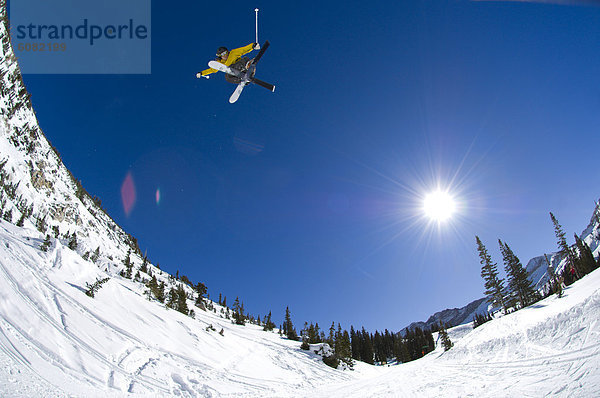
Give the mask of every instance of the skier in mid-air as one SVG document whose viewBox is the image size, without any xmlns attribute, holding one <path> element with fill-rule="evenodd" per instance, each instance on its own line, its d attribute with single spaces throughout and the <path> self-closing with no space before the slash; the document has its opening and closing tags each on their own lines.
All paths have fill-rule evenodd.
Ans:
<svg viewBox="0 0 600 398">
<path fill-rule="evenodd" d="M 241 74 L 245 73 L 251 64 L 252 60 L 247 57 L 243 57 L 244 55 L 249 53 L 259 46 L 256 42 L 249 45 L 231 50 L 229 50 L 225 47 L 219 47 L 216 54 L 216 61 L 222 64 L 240 72 Z M 209 78 L 212 73 L 218 72 L 218 70 L 211 68 L 209 68 L 200 72 L 195 76 L 198 78 L 202 77 Z M 238 84 L 241 82 L 241 78 L 233 75 L 225 74 L 225 79 L 231 83 Z"/>
</svg>

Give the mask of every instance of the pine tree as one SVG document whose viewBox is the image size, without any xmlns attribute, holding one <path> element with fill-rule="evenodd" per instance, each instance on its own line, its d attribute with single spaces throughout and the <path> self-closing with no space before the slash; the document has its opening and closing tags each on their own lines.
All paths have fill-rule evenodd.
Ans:
<svg viewBox="0 0 600 398">
<path fill-rule="evenodd" d="M 8 222 L 11 223 L 12 223 L 12 217 L 13 219 L 12 213 L 12 209 L 10 209 L 4 213 L 3 219 Z"/>
<path fill-rule="evenodd" d="M 502 307 L 506 314 L 507 309 L 504 297 L 505 297 L 505 290 L 503 280 L 498 277 L 497 264 L 493 263 L 490 255 L 478 236 L 476 236 L 476 240 L 481 263 L 482 265 L 481 275 L 485 282 L 485 292 L 488 302 L 494 306 Z"/>
<path fill-rule="evenodd" d="M 335 325 L 333 321 L 329 329 L 329 334 L 328 338 L 326 342 L 330 345 L 331 348 L 334 348 L 335 332 Z"/>
<path fill-rule="evenodd" d="M 276 325 L 272 322 L 271 318 L 272 316 L 270 311 L 268 315 L 264 318 L 264 325 L 263 330 L 266 331 L 272 331 L 275 327 Z"/>
<path fill-rule="evenodd" d="M 372 341 L 369 333 L 365 331 L 364 326 L 361 333 L 361 360 L 369 364 L 374 364 L 373 356 L 374 356 Z"/>
<path fill-rule="evenodd" d="M 155 295 L 158 301 L 162 303 L 164 303 L 165 299 L 165 284 L 162 280 L 157 290 Z"/>
<path fill-rule="evenodd" d="M 23 212 L 22 211 L 21 216 L 17 222 L 16 226 L 17 225 L 19 227 L 23 227 L 26 214 L 27 213 Z"/>
<path fill-rule="evenodd" d="M 239 298 L 237 296 L 236 298 L 233 305 L 233 317 L 236 324 L 241 325 L 245 325 L 245 318 L 243 312 L 243 308 L 240 304 Z"/>
<path fill-rule="evenodd" d="M 38 217 L 36 223 L 36 227 L 40 233 L 45 233 L 47 228 L 45 217 Z"/>
<path fill-rule="evenodd" d="M 285 320 L 283 326 L 283 333 L 286 335 L 288 339 L 293 340 L 298 340 L 298 336 L 296 331 L 293 325 L 290 314 L 289 307 L 286 307 Z"/>
<path fill-rule="evenodd" d="M 48 250 L 51 244 L 51 240 L 50 235 L 47 234 L 45 239 L 42 243 L 39 249 L 45 252 Z"/>
<path fill-rule="evenodd" d="M 133 265 L 130 258 L 131 254 L 131 249 L 129 249 L 126 257 L 123 261 L 123 263 L 125 267 L 125 272 L 124 276 L 129 279 L 131 279 L 132 275 L 132 271 Z"/>
<path fill-rule="evenodd" d="M 578 252 L 578 256 L 576 261 L 583 272 L 587 274 L 591 272 L 597 268 L 597 264 L 593 254 L 588 244 L 583 241 L 575 234 L 576 245 Z"/>
<path fill-rule="evenodd" d="M 444 351 L 448 351 L 453 345 L 443 324 L 440 324 L 440 327 L 439 334 L 442 344 L 444 348 Z"/>
<path fill-rule="evenodd" d="M 508 281 L 509 299 L 509 303 L 512 307 L 517 308 L 516 304 L 519 303 L 521 309 L 531 304 L 535 301 L 537 294 L 531 283 L 525 270 L 520 261 L 507 244 L 499 240 L 499 244 L 505 266 Z"/>
<path fill-rule="evenodd" d="M 72 250 L 76 250 L 78 246 L 77 237 L 75 232 L 73 232 L 70 239 L 68 243 L 68 248 Z"/>
<path fill-rule="evenodd" d="M 177 297 L 177 303 L 176 310 L 186 315 L 188 315 L 189 311 L 187 304 L 187 294 L 184 289 L 182 285 L 179 285 L 176 291 Z"/>
<path fill-rule="evenodd" d="M 100 249 L 98 246 L 97 248 L 91 256 L 91 261 L 95 263 L 98 261 L 100 254 Z"/>
<path fill-rule="evenodd" d="M 360 346 L 360 340 L 359 336 L 354 329 L 352 325 L 351 326 L 350 334 L 351 344 L 351 348 L 352 358 L 356 360 L 361 360 L 361 356 L 360 355 L 361 351 Z"/>
<path fill-rule="evenodd" d="M 173 288 L 171 287 L 167 296 L 167 302 L 166 304 L 167 308 L 176 309 L 177 307 L 178 296 L 177 291 Z"/>
<path fill-rule="evenodd" d="M 140 269 L 141 272 L 146 273 L 148 272 L 148 267 L 147 269 L 148 262 L 147 257 L 144 255 L 143 261 L 141 266 Z"/>
<path fill-rule="evenodd" d="M 554 226 L 556 238 L 558 239 L 557 244 L 559 248 L 559 253 L 564 256 L 566 256 L 568 265 L 574 267 L 579 278 L 582 274 L 580 268 L 579 270 L 574 260 L 574 255 L 570 247 L 567 243 L 564 232 L 561 225 L 551 211 L 550 216 Z"/>
</svg>

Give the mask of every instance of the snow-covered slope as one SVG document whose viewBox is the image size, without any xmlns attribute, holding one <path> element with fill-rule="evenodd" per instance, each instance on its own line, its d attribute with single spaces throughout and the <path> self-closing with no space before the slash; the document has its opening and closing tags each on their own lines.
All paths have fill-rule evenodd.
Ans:
<svg viewBox="0 0 600 398">
<path fill-rule="evenodd" d="M 130 392 L 142 395 L 225 396 L 260 396 L 289 395 L 331 380 L 344 380 L 350 377 L 347 373 L 336 371 L 324 365 L 316 355 L 300 350 L 298 342 L 293 342 L 253 325 L 239 326 L 211 311 L 197 311 L 196 320 L 145 298 L 143 286 L 125 278 L 113 277 L 91 298 L 84 294 L 85 283 L 107 275 L 92 263 L 84 260 L 76 253 L 59 243 L 46 253 L 38 249 L 42 240 L 38 230 L 17 227 L 0 220 L 0 315 L 0 356 L 5 365 L 0 372 L 0 395 L 30 395 L 32 385 L 54 392 L 43 396 L 70 394 L 82 397 Z M 24 380 L 14 375 L 20 372 L 28 374 Z"/>
<path fill-rule="evenodd" d="M 196 320 L 146 299 L 140 284 L 115 276 L 92 299 L 83 293 L 84 283 L 107 274 L 60 243 L 47 252 L 40 252 L 41 234 L 33 228 L 21 228 L 0 220 L 0 368 L 0 396 L 121 396 L 129 394 L 141 396 L 258 396 L 271 397 L 306 396 L 341 397 L 422 396 L 598 396 L 600 387 L 600 269 L 567 287 L 563 299 L 552 296 L 532 306 L 489 322 L 474 330 L 465 325 L 449 330 L 455 347 L 445 353 L 439 349 L 420 360 L 391 367 L 378 367 L 357 363 L 353 372 L 330 369 L 316 355 L 300 350 L 299 345 L 253 325 L 237 326 L 213 312 L 197 311 Z"/>
<path fill-rule="evenodd" d="M 480 397 L 596 397 L 600 394 L 600 291 L 600 270 L 596 270 L 567 288 L 563 298 L 554 295 L 527 308 L 489 322 L 473 330 L 470 325 L 462 325 L 448 331 L 454 347 L 445 353 L 440 347 L 422 359 L 382 370 L 378 375 L 350 382 L 335 383 L 325 388 L 321 388 L 305 395 L 317 397 L 413 397 L 463 397 L 467 396 Z"/>
</svg>

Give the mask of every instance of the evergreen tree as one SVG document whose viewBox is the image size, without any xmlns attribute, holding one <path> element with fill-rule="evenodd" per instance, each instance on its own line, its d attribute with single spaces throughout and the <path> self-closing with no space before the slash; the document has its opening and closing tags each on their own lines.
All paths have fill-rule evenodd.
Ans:
<svg viewBox="0 0 600 398">
<path fill-rule="evenodd" d="M 12 223 L 12 209 L 8 209 L 4 214 L 3 219 L 8 222 L 11 223 Z"/>
<path fill-rule="evenodd" d="M 354 329 L 352 325 L 351 327 L 350 334 L 352 358 L 356 360 L 361 360 L 361 356 L 360 355 L 361 351 L 360 340 L 359 336 Z"/>
<path fill-rule="evenodd" d="M 551 211 L 550 216 L 554 226 L 556 238 L 558 239 L 557 244 L 559 248 L 559 253 L 564 256 L 566 256 L 568 265 L 575 268 L 578 278 L 582 275 L 580 268 L 579 270 L 574 260 L 574 255 L 570 247 L 567 243 L 564 232 L 561 225 Z"/>
<path fill-rule="evenodd" d="M 162 280 L 157 290 L 155 295 L 158 301 L 162 303 L 164 303 L 165 299 L 165 284 Z"/>
<path fill-rule="evenodd" d="M 330 345 L 331 348 L 334 348 L 335 332 L 335 325 L 333 321 L 329 329 L 329 334 L 328 338 L 326 342 Z"/>
<path fill-rule="evenodd" d="M 264 325 L 263 330 L 266 331 L 272 331 L 275 327 L 276 325 L 272 322 L 271 318 L 272 316 L 270 311 L 268 315 L 264 318 Z"/>
<path fill-rule="evenodd" d="M 148 272 L 148 267 L 147 269 L 148 262 L 147 257 L 144 255 L 143 261 L 141 266 L 140 269 L 141 272 L 146 273 Z"/>
<path fill-rule="evenodd" d="M 361 354 L 360 356 L 362 361 L 370 364 L 374 364 L 374 355 L 372 341 L 369 333 L 365 331 L 363 326 L 361 334 Z"/>
<path fill-rule="evenodd" d="M 338 328 L 336 334 L 335 345 L 335 354 L 337 358 L 341 361 L 345 362 L 352 369 L 353 364 L 351 348 L 351 344 L 350 337 L 347 331 L 341 329 L 341 326 L 338 322 Z"/>
<path fill-rule="evenodd" d="M 297 332 L 296 331 L 293 325 L 290 314 L 289 307 L 286 307 L 285 320 L 283 326 L 283 332 L 287 337 L 288 339 L 293 340 L 298 340 Z"/>
<path fill-rule="evenodd" d="M 125 267 L 125 271 L 124 276 L 129 279 L 131 279 L 132 275 L 132 271 L 133 265 L 130 258 L 131 254 L 131 249 L 129 249 L 126 257 L 123 262 L 123 263 Z"/>
<path fill-rule="evenodd" d="M 26 214 L 27 213 L 23 212 L 22 211 L 21 216 L 17 222 L 16 226 L 17 225 L 19 227 L 23 227 Z"/>
<path fill-rule="evenodd" d="M 36 227 L 40 233 L 45 233 L 47 228 L 45 217 L 38 217 L 36 221 Z"/>
<path fill-rule="evenodd" d="M 499 240 L 499 244 L 505 266 L 505 270 L 507 275 L 509 296 L 508 304 L 516 309 L 519 302 L 521 309 L 531 304 L 535 301 L 537 294 L 531 282 L 528 278 L 527 273 L 520 261 L 507 244 Z"/>
<path fill-rule="evenodd" d="M 177 308 L 178 296 L 177 291 L 173 288 L 171 287 L 167 296 L 167 300 L 166 304 L 167 308 L 175 309 Z"/>
<path fill-rule="evenodd" d="M 440 335 L 441 342 L 444 348 L 444 351 L 448 351 L 453 345 L 443 324 L 440 324 L 439 337 Z"/>
<path fill-rule="evenodd" d="M 494 306 L 502 307 L 506 314 L 507 309 L 504 297 L 505 297 L 505 290 L 503 280 L 498 277 L 497 264 L 493 263 L 490 255 L 478 236 L 476 236 L 476 240 L 481 263 L 482 265 L 481 275 L 484 280 L 485 292 L 488 302 Z"/>
<path fill-rule="evenodd" d="M 189 311 L 187 304 L 187 294 L 184 289 L 182 285 L 179 285 L 176 291 L 177 297 L 177 303 L 176 310 L 186 315 L 188 315 Z"/>
<path fill-rule="evenodd" d="M 42 243 L 39 249 L 45 252 L 48 250 L 51 244 L 51 240 L 50 235 L 47 234 L 45 239 Z"/>
<path fill-rule="evenodd" d="M 240 304 L 239 298 L 237 296 L 236 298 L 233 305 L 233 317 L 236 324 L 241 325 L 245 325 L 245 318 L 243 312 L 243 308 Z"/>
<path fill-rule="evenodd" d="M 578 252 L 577 262 L 581 270 L 586 274 L 591 272 L 597 268 L 597 264 L 593 254 L 588 244 L 583 241 L 575 234 L 576 245 Z"/>
<path fill-rule="evenodd" d="M 77 237 L 75 232 L 73 232 L 70 239 L 68 243 L 68 248 L 72 250 L 76 250 L 78 246 Z"/>
<path fill-rule="evenodd" d="M 95 263 L 98 261 L 100 254 L 100 249 L 98 246 L 97 248 L 91 256 L 91 261 Z"/>
<path fill-rule="evenodd" d="M 98 279 L 91 285 L 87 283 L 86 284 L 87 289 L 85 293 L 87 295 L 90 297 L 94 298 L 95 297 L 95 293 L 100 289 L 103 284 L 110 280 L 108 277 L 103 279 Z"/>
<path fill-rule="evenodd" d="M 489 321 L 492 320 L 492 316 L 488 313 L 485 314 L 487 315 L 476 314 L 474 319 L 473 322 L 473 328 L 476 328 L 480 326 L 484 323 Z"/>
<path fill-rule="evenodd" d="M 196 292 L 198 293 L 199 297 L 204 298 L 204 297 L 207 293 L 207 287 L 202 282 L 198 282 L 195 288 Z"/>
<path fill-rule="evenodd" d="M 300 348 L 303 350 L 308 350 L 310 349 L 309 338 L 309 334 L 308 330 L 309 330 L 308 322 L 305 321 L 304 327 L 301 332 L 301 337 L 302 343 Z"/>
</svg>

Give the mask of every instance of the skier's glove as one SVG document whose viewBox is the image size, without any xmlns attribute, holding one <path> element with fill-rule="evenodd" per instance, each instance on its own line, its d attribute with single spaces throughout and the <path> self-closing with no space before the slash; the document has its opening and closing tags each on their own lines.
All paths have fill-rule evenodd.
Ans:
<svg viewBox="0 0 600 398">
<path fill-rule="evenodd" d="M 199 73 L 197 73 L 196 77 L 199 78 L 203 77 L 207 79 L 208 79 L 211 77 L 208 75 L 203 76 L 200 71 Z"/>
</svg>

